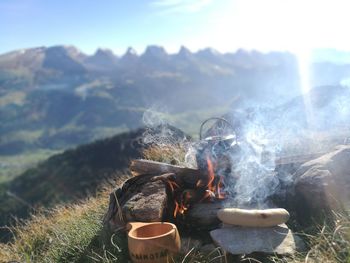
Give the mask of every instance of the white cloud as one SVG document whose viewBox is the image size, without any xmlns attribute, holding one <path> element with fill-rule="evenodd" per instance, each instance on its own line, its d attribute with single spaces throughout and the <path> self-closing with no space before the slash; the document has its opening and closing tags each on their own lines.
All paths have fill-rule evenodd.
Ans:
<svg viewBox="0 0 350 263">
<path fill-rule="evenodd" d="M 212 0 L 156 0 L 152 2 L 151 1 L 151 6 L 158 9 L 162 14 L 177 13 L 193 13 L 197 12 L 201 10 L 212 2 Z"/>
</svg>

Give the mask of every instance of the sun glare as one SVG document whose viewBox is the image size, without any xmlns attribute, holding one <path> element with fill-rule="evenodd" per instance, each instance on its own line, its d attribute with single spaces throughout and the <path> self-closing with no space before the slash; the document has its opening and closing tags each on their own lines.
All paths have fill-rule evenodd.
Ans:
<svg viewBox="0 0 350 263">
<path fill-rule="evenodd" d="M 310 70 L 312 62 L 311 59 L 312 49 L 303 48 L 305 49 L 300 49 L 296 50 L 293 52 L 297 58 L 300 84 L 301 93 L 302 93 L 305 111 L 305 115 L 308 127 L 310 128 L 314 125 L 313 110 L 311 99 L 311 92 L 310 92 L 312 87 Z"/>
<path fill-rule="evenodd" d="M 300 83 L 302 94 L 307 94 L 310 90 L 312 86 L 310 80 L 310 73 L 311 59 L 310 61 L 311 55 L 311 50 L 309 49 L 301 49 L 294 51 L 294 53 L 297 59 Z"/>
</svg>

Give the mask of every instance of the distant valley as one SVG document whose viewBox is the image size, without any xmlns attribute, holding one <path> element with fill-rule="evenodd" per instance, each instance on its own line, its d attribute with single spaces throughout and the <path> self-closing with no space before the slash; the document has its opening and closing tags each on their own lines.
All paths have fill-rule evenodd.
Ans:
<svg viewBox="0 0 350 263">
<path fill-rule="evenodd" d="M 260 106 L 273 107 L 284 103 L 301 94 L 300 75 L 297 57 L 287 52 L 273 52 L 265 53 L 241 50 L 234 53 L 222 54 L 209 48 L 194 53 L 182 46 L 177 54 L 168 54 L 161 46 L 149 46 L 140 56 L 130 47 L 123 56 L 116 56 L 111 50 L 99 49 L 92 55 L 86 55 L 73 46 L 54 46 L 33 48 L 15 51 L 0 55 L 0 164 L 1 169 L 0 181 L 8 180 L 37 161 L 67 148 L 138 128 L 144 126 L 144 115 L 147 111 L 160 113 L 161 117 L 190 134 L 196 134 L 201 121 L 208 117 L 223 114 L 231 110 Z M 319 59 L 312 66 L 312 78 L 315 85 L 337 85 L 347 81 L 350 71 L 350 65 L 343 61 L 339 62 L 322 60 L 322 56 L 328 59 L 330 51 L 319 54 Z"/>
</svg>

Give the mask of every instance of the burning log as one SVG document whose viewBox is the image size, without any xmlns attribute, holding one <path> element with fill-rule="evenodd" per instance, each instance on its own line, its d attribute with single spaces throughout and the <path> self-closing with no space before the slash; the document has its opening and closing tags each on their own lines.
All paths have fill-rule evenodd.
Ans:
<svg viewBox="0 0 350 263">
<path fill-rule="evenodd" d="M 181 181 L 191 186 L 195 186 L 198 181 L 206 175 L 201 174 L 199 170 L 197 169 L 190 168 L 173 165 L 159 162 L 141 159 L 132 160 L 130 165 L 130 169 L 131 173 L 135 176 L 147 174 L 150 175 L 162 175 L 170 173 L 173 174 L 172 178 L 177 182 Z"/>
<path fill-rule="evenodd" d="M 140 159 L 131 161 L 130 170 L 134 176 L 125 182 L 122 187 L 116 190 L 111 194 L 110 199 L 109 210 L 105 218 L 105 223 L 108 223 L 114 228 L 130 221 L 143 221 L 143 222 L 167 220 L 175 220 L 180 223 L 186 219 L 190 210 L 194 209 L 190 216 L 189 224 L 205 227 L 209 225 L 217 225 L 218 221 L 216 217 L 217 210 L 223 206 L 213 204 L 225 198 L 223 177 L 215 175 L 214 165 L 208 157 L 206 170 L 189 168 L 153 161 Z M 195 207 L 202 203 L 205 207 L 199 209 Z M 200 221 L 199 225 L 196 221 Z"/>
<path fill-rule="evenodd" d="M 224 198 L 224 194 L 222 191 L 223 185 L 222 176 L 215 176 L 214 169 L 212 162 L 208 159 L 207 162 L 208 169 L 206 171 L 202 170 L 183 167 L 152 161 L 140 159 L 142 160 L 134 160 L 131 162 L 130 169 L 136 178 L 141 175 L 151 175 L 150 181 L 156 181 L 160 180 L 167 185 L 171 197 L 170 204 L 171 209 L 173 212 L 173 217 L 175 218 L 179 215 L 183 215 L 195 204 L 210 200 L 211 201 L 219 200 Z"/>
</svg>

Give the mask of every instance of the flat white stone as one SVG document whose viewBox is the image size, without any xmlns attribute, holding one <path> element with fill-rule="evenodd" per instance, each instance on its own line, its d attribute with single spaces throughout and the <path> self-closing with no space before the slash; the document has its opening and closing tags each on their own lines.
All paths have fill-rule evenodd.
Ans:
<svg viewBox="0 0 350 263">
<path fill-rule="evenodd" d="M 215 244 L 219 246 L 228 253 L 236 255 L 245 254 L 250 254 L 254 252 L 261 252 L 271 254 L 293 254 L 297 251 L 304 250 L 304 244 L 300 237 L 296 236 L 285 224 L 282 224 L 277 226 L 265 228 L 259 228 L 232 226 L 226 225 L 222 228 L 211 231 L 210 234 Z"/>
</svg>

